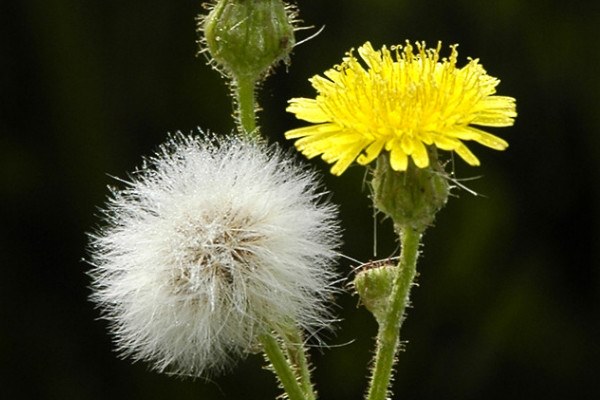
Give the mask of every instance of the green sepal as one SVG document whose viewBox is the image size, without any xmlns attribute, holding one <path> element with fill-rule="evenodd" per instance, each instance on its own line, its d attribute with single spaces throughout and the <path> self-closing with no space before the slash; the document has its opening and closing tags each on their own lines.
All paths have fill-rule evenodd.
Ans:
<svg viewBox="0 0 600 400">
<path fill-rule="evenodd" d="M 439 163 L 434 148 L 429 148 L 430 165 L 425 168 L 419 168 L 409 159 L 407 171 L 396 171 L 391 168 L 388 153 L 383 153 L 378 157 L 376 166 L 371 183 L 374 206 L 392 219 L 397 230 L 401 228 L 410 228 L 422 232 L 433 223 L 436 214 L 446 203 L 449 192 L 448 178 Z"/>
</svg>

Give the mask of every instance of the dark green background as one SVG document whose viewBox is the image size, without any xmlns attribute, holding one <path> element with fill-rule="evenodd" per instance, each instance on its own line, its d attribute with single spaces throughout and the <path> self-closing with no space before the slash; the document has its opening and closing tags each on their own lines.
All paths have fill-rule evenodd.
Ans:
<svg viewBox="0 0 600 400">
<path fill-rule="evenodd" d="M 296 48 L 291 66 L 268 79 L 261 94 L 261 126 L 273 140 L 283 143 L 283 131 L 302 125 L 284 111 L 288 97 L 314 95 L 307 78 L 339 62 L 345 51 L 370 39 L 375 45 L 402 43 L 406 39 L 459 44 L 460 58 L 479 57 L 489 73 L 502 79 L 498 93 L 516 97 L 519 116 L 514 127 L 494 130 L 512 146 L 504 153 L 472 145 L 483 166 L 476 169 L 456 161 L 458 177 L 484 176 L 467 184 L 486 197 L 475 197 L 458 190 L 426 236 L 419 279 L 402 337 L 409 342 L 398 363 L 395 391 L 399 399 L 600 399 L 600 240 L 599 236 L 600 174 L 600 1 L 383 1 L 303 1 L 299 2 L 305 25 L 327 26 L 321 36 Z M 87 299 L 86 232 L 98 223 L 97 208 L 103 203 L 113 176 L 123 176 L 164 140 L 168 131 L 201 129 L 228 133 L 233 127 L 225 82 L 196 55 L 194 16 L 201 11 L 200 1 L 3 0 L 0 7 L 0 197 L 2 201 L 0 233 L 0 398 L 11 399 L 272 399 L 279 392 L 258 356 L 239 363 L 230 374 L 208 382 L 179 380 L 148 371 L 146 366 L 116 359 L 105 326 Z M 342 321 L 327 341 L 333 348 L 313 352 L 318 386 L 323 399 L 360 399 L 366 385 L 365 375 L 376 327 L 364 310 L 356 308 L 357 299 L 346 294 L 339 299 Z M 363 186 L 364 168 L 352 168 L 340 178 L 326 177 L 346 224 L 344 253 L 363 262 L 373 258 L 372 214 Z M 379 257 L 390 255 L 395 246 L 388 223 L 379 227 Z M 343 260 L 338 269 L 349 277 L 355 262 Z M 324 172 L 327 167 L 318 159 L 313 164 Z M 314 31 L 300 31 L 300 38 Z"/>
</svg>

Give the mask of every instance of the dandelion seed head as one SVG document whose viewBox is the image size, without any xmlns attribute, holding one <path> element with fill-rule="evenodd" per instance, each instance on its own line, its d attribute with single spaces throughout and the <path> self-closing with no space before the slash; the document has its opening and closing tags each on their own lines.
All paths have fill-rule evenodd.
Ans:
<svg viewBox="0 0 600 400">
<path fill-rule="evenodd" d="M 339 244 L 337 209 L 327 201 L 315 174 L 298 165 L 277 148 L 248 142 L 235 137 L 200 139 L 179 134 L 172 137 L 154 157 L 148 159 L 131 177 L 125 188 L 114 189 L 104 210 L 106 225 L 91 236 L 92 298 L 109 322 L 120 354 L 138 360 L 148 361 L 158 371 L 191 376 L 212 375 L 231 365 L 231 361 L 256 349 L 256 336 L 293 322 L 312 333 L 331 323 L 329 300 L 333 292 L 335 249 Z"/>
</svg>

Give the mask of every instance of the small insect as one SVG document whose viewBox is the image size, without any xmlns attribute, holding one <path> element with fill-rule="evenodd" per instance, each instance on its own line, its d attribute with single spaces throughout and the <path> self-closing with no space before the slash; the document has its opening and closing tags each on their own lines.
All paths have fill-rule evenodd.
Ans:
<svg viewBox="0 0 600 400">
<path fill-rule="evenodd" d="M 386 258 L 375 260 L 370 260 L 355 267 L 354 270 L 356 272 L 372 269 L 385 266 L 395 265 L 400 257 L 398 256 L 394 256 Z"/>
</svg>

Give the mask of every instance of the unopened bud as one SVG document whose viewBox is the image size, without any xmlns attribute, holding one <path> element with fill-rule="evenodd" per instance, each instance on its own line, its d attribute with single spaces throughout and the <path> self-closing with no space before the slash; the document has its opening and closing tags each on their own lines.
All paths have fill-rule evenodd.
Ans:
<svg viewBox="0 0 600 400">
<path fill-rule="evenodd" d="M 286 60 L 294 45 L 293 11 L 280 0 L 219 0 L 214 6 L 207 17 L 201 22 L 200 29 L 204 30 L 205 41 L 211 55 L 219 68 L 237 80 L 250 80 L 257 81 L 262 78 L 269 72 L 270 68 L 282 60 Z"/>
<path fill-rule="evenodd" d="M 356 274 L 354 281 L 354 286 L 360 298 L 362 303 L 378 322 L 381 322 L 386 314 L 394 279 L 397 269 L 396 265 L 376 262 L 365 264 L 363 269 Z"/>
</svg>

